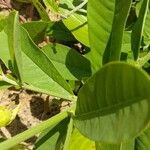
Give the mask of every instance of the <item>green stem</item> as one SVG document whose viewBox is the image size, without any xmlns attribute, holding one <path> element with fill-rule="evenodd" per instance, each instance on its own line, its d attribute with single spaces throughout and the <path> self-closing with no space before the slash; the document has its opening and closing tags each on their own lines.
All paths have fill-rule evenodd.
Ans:
<svg viewBox="0 0 150 150">
<path fill-rule="evenodd" d="M 0 142 L 0 147 L 4 149 L 2 150 L 7 150 L 24 141 L 28 139 L 36 134 L 37 134 L 50 127 L 56 124 L 57 123 L 58 123 L 67 117 L 68 117 L 68 113 L 67 111 L 69 110 L 62 112 L 47 120 L 42 122 L 42 123 L 39 124 L 35 127 L 33 127 L 13 137 L 12 138 L 5 141 L 1 143 Z M 73 108 L 75 107 L 68 109 L 70 110 L 75 109 Z"/>
<path fill-rule="evenodd" d="M 73 128 L 73 119 L 71 117 L 70 122 L 68 126 L 67 134 L 66 139 L 65 141 L 63 150 L 68 150 L 69 146 L 69 143 L 70 141 Z"/>
<path fill-rule="evenodd" d="M 31 0 L 34 6 L 37 10 L 40 16 L 43 21 L 50 21 L 48 14 L 45 9 L 42 5 L 38 0 Z"/>
<path fill-rule="evenodd" d="M 74 13 L 81 9 L 83 6 L 87 4 L 88 0 L 84 0 L 82 3 L 69 12 L 67 15 L 63 16 L 64 18 L 68 18 L 70 16 Z"/>
</svg>

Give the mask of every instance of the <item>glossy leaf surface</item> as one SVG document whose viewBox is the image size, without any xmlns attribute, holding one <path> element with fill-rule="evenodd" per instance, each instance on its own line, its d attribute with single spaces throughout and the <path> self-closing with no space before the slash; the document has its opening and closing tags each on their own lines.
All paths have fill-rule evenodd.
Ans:
<svg viewBox="0 0 150 150">
<path fill-rule="evenodd" d="M 103 63 L 106 63 L 112 61 L 118 61 L 120 60 L 121 50 L 122 45 L 123 35 L 125 28 L 126 22 L 131 5 L 132 1 L 133 0 L 116 0 L 115 3 L 115 12 L 113 20 L 112 29 L 110 37 L 105 50 L 103 59 Z"/>
<path fill-rule="evenodd" d="M 24 85 L 24 87 L 39 91 L 41 90 L 42 92 L 47 93 L 60 97 L 62 96 L 67 98 L 68 99 L 72 99 L 73 97 L 71 89 L 67 83 L 59 73 L 56 69 L 52 63 L 42 51 L 33 43 L 31 39 L 28 35 L 26 31 L 23 28 L 21 31 L 21 37 L 22 45 L 21 43 L 23 55 L 23 82 L 28 83 Z M 33 71 L 34 69 L 34 73 Z"/>
<path fill-rule="evenodd" d="M 105 1 L 101 0 L 94 1 L 96 0 L 89 0 L 88 3 L 88 20 L 89 36 L 89 40 L 90 44 L 91 52 L 90 52 L 92 56 L 91 61 L 92 59 L 93 63 L 97 71 L 102 65 L 102 56 L 104 52 L 111 33 L 112 25 L 114 16 L 115 6 L 115 0 L 109 0 Z"/>
<path fill-rule="evenodd" d="M 76 111 L 74 119 L 76 127 L 78 128 L 81 133 L 93 140 L 111 143 L 119 143 L 124 142 L 135 137 L 145 128 L 149 121 L 150 109 L 150 91 L 149 93 L 150 85 L 150 80 L 148 75 L 143 71 L 131 65 L 124 63 L 119 62 L 110 63 L 106 65 L 93 76 L 89 79 L 81 89 L 78 95 Z"/>
</svg>

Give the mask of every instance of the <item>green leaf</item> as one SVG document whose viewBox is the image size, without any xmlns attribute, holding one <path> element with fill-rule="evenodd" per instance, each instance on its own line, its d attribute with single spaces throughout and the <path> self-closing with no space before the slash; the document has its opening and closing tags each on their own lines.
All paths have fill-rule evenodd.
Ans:
<svg viewBox="0 0 150 150">
<path fill-rule="evenodd" d="M 116 62 L 106 65 L 89 79 L 80 90 L 78 96 L 77 105 L 74 119 L 75 125 L 79 130 L 82 134 L 93 140 L 103 142 L 114 143 L 118 143 L 125 142 L 132 139 L 140 133 L 147 125 L 149 121 L 150 117 L 150 91 L 149 93 L 150 85 L 150 79 L 148 75 L 143 71 L 132 65 L 122 62 Z"/>
<path fill-rule="evenodd" d="M 22 61 L 23 65 L 23 74 L 22 81 L 27 84 L 24 84 L 23 87 L 31 89 L 37 91 L 46 93 L 52 95 L 68 99 L 72 100 L 74 97 L 71 88 L 60 74 L 56 69 L 53 64 L 48 58 L 33 42 L 25 30 L 22 27 L 21 32 L 21 44 L 23 59 Z"/>
<path fill-rule="evenodd" d="M 147 14 L 145 22 L 143 34 L 144 36 L 144 41 L 145 43 L 150 45 L 150 26 L 149 28 L 150 22 L 150 0 L 149 2 L 149 7 L 147 11 Z"/>
<path fill-rule="evenodd" d="M 42 5 L 39 0 L 31 0 L 31 2 L 32 2 L 34 6 L 37 10 L 40 16 L 43 21 L 50 21 L 48 14 L 45 9 Z"/>
<path fill-rule="evenodd" d="M 8 37 L 6 33 L 4 31 L 4 30 L 0 32 L 0 40 L 1 38 L 0 43 L 0 58 L 6 66 L 8 68 L 9 68 L 10 62 L 10 58 L 11 60 L 10 56 L 8 42 Z"/>
<path fill-rule="evenodd" d="M 84 15 L 80 13 L 74 13 L 67 18 L 63 20 L 63 22 L 65 25 L 75 37 L 78 41 L 85 45 L 89 47 L 88 30 L 87 21 L 87 17 Z M 70 13 L 68 12 L 76 7 L 72 4 L 75 3 L 73 0 L 61 0 L 60 3 L 60 9 L 64 16 L 68 13 Z"/>
<path fill-rule="evenodd" d="M 106 143 L 96 142 L 96 150 L 134 150 L 135 143 L 134 140 L 130 140 L 132 141 L 129 141 L 125 143 L 118 144 L 114 144 Z"/>
<path fill-rule="evenodd" d="M 123 37 L 124 30 L 125 28 L 126 22 L 131 5 L 132 1 L 133 0 L 116 0 L 115 5 L 115 9 L 113 21 L 112 27 L 111 34 L 104 53 L 103 62 L 106 63 L 110 61 L 119 61 L 120 59 L 121 49 Z"/>
<path fill-rule="evenodd" d="M 150 148 L 150 141 L 149 143 L 150 139 L 150 127 L 149 127 L 142 133 L 140 133 L 142 134 L 138 136 L 135 141 L 135 149 L 138 150 L 149 150 Z"/>
<path fill-rule="evenodd" d="M 63 147 L 67 131 L 67 126 L 69 122 L 70 119 L 69 118 L 65 118 L 65 119 L 58 123 L 54 125 L 49 129 L 47 129 L 43 132 L 42 132 L 37 141 L 35 144 L 35 145 L 34 149 L 37 150 L 61 150 Z"/>
<path fill-rule="evenodd" d="M 139 14 L 138 18 L 134 26 L 133 27 L 131 38 L 131 48 L 133 52 L 134 58 L 136 61 L 138 58 L 138 57 L 140 49 L 142 38 L 144 27 L 146 17 L 148 9 L 149 4 L 149 0 L 143 0 L 141 8 Z"/>
<path fill-rule="evenodd" d="M 122 50 L 120 51 L 127 53 L 131 52 L 131 32 L 127 31 L 124 31 L 123 39 L 122 44 Z"/>
<path fill-rule="evenodd" d="M 121 55 L 121 59 L 120 57 L 121 61 L 122 59 L 128 62 L 134 61 L 133 60 L 133 54 L 131 48 L 131 32 L 129 31 L 124 31 L 123 39 L 122 44 L 121 53 L 122 51 Z"/>
<path fill-rule="evenodd" d="M 55 13 L 58 13 L 59 12 L 59 8 L 58 5 L 55 0 L 43 0 L 44 3 L 46 7 L 50 10 Z"/>
<path fill-rule="evenodd" d="M 0 90 L 5 89 L 6 89 L 12 86 L 12 85 L 4 81 L 1 81 L 0 79 Z"/>
<path fill-rule="evenodd" d="M 88 21 L 89 35 L 89 39 L 91 51 L 89 53 L 92 64 L 94 66 L 95 70 L 98 70 L 102 65 L 102 57 L 108 41 L 111 32 L 113 20 L 115 8 L 115 0 L 106 0 L 108 1 L 100 0 L 89 0 L 88 3 Z"/>
<path fill-rule="evenodd" d="M 146 17 L 143 31 L 144 40 L 144 44 L 149 45 L 150 43 L 150 30 L 149 26 L 150 22 L 150 0 L 149 3 L 149 7 L 148 8 Z M 136 8 L 136 12 L 138 16 L 142 5 L 143 0 L 141 0 L 141 1 L 137 3 Z"/>
<path fill-rule="evenodd" d="M 10 56 L 12 64 L 13 70 L 12 70 L 15 74 L 19 80 L 20 84 L 21 83 L 22 73 L 22 62 L 21 47 L 20 30 L 19 21 L 19 17 L 17 12 L 16 11 L 12 11 L 14 12 L 11 12 L 8 18 L 7 26 L 5 28 L 5 32 L 7 33 L 8 37 L 8 43 Z"/>
<path fill-rule="evenodd" d="M 89 77 L 91 75 L 90 62 L 85 58 L 73 49 L 72 49 L 69 47 L 59 44 L 49 44 L 43 48 L 43 51 L 45 54 L 53 64 L 58 71 L 62 76 L 64 79 L 69 80 L 81 80 L 86 77 Z"/>
<path fill-rule="evenodd" d="M 48 27 L 51 28 L 53 24 L 51 22 L 49 23 L 41 21 L 34 21 L 30 22 L 22 24 L 22 25 L 27 31 L 34 42 L 37 43 L 41 42 L 44 38 L 46 31 Z"/>
<path fill-rule="evenodd" d="M 58 41 L 63 41 L 67 42 L 74 41 L 72 42 L 76 41 L 73 35 L 72 34 L 63 23 L 64 22 L 59 21 L 61 22 L 55 22 L 53 26 L 47 29 L 47 35 L 51 37 L 49 38 L 56 39 Z"/>
<path fill-rule="evenodd" d="M 88 31 L 87 20 L 88 19 L 84 16 L 78 14 L 74 14 L 72 15 L 66 19 L 63 20 L 63 22 L 67 28 L 68 28 L 78 41 L 85 45 L 85 46 L 89 47 Z"/>
<path fill-rule="evenodd" d="M 72 133 L 73 129 L 73 120 L 74 119 L 70 118 L 70 122 L 69 122 L 66 136 L 63 148 L 63 150 L 68 150 L 69 145 Z"/>
<path fill-rule="evenodd" d="M 75 150 L 75 148 L 78 148 L 78 150 L 94 150 L 95 148 L 95 142 L 90 140 L 89 139 L 85 137 L 81 134 L 80 133 L 76 128 L 74 128 L 73 133 L 72 133 L 70 141 L 68 150 Z"/>
<path fill-rule="evenodd" d="M 104 143 L 96 142 L 96 150 L 122 150 L 120 148 L 120 144 L 115 144 L 117 145 L 113 144 L 108 144 Z"/>
<path fill-rule="evenodd" d="M 23 64 L 22 65 L 22 86 L 25 88 L 45 93 L 59 97 L 72 100 L 74 99 L 71 88 L 55 68 L 51 61 L 46 56 L 33 42 L 26 31 L 25 30 L 21 28 L 21 44 L 21 48 L 20 46 L 21 51 L 22 61 L 18 62 Z M 2 45 L 2 54 L 0 57 L 8 66 L 10 63 L 9 58 L 9 54 L 7 40 L 7 36 L 5 32 L 1 32 L 0 35 L 3 36 Z M 20 36 L 18 32 L 13 36 Z M 13 30 L 11 25 L 9 30 Z M 36 61 L 39 60 L 41 61 Z"/>
<path fill-rule="evenodd" d="M 7 17 L 4 16 L 0 14 L 0 32 L 3 30 L 6 25 L 7 21 Z"/>
<path fill-rule="evenodd" d="M 133 26 L 137 19 L 136 10 L 137 1 L 136 3 L 132 1 L 133 2 L 131 6 L 129 14 L 126 22 L 126 27 L 125 25 L 126 29 L 126 30 L 131 31 Z M 135 1 L 136 1 L 137 0 L 135 0 Z"/>
<path fill-rule="evenodd" d="M 143 66 L 150 60 L 150 50 L 147 54 L 139 59 L 138 60 L 138 65 L 142 67 Z"/>
</svg>

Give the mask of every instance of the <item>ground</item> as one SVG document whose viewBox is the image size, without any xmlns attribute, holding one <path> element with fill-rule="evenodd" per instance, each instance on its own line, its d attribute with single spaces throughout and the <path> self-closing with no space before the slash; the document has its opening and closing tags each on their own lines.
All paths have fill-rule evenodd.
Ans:
<svg viewBox="0 0 150 150">
<path fill-rule="evenodd" d="M 69 101 L 59 100 L 51 96 L 49 96 L 45 94 L 38 93 L 30 91 L 24 90 L 9 89 L 7 90 L 0 90 L 0 106 L 8 106 L 13 105 L 13 107 L 19 103 L 21 103 L 21 107 L 19 110 L 18 114 L 13 122 L 6 127 L 5 128 L 1 128 L 0 132 L 0 136 L 4 138 L 11 138 L 11 137 L 24 131 L 31 127 L 33 127 L 44 120 L 45 120 L 53 116 L 61 111 L 68 106 L 70 102 Z M 39 135 L 35 136 L 25 142 L 21 143 L 26 146 L 26 149 L 32 149 L 32 146 L 33 144 L 36 140 L 38 136 Z"/>
</svg>

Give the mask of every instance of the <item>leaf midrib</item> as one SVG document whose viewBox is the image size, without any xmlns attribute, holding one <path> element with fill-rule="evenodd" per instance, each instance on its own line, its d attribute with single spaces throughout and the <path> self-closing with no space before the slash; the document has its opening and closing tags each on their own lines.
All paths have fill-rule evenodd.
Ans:
<svg viewBox="0 0 150 150">
<path fill-rule="evenodd" d="M 134 104 L 142 101 L 150 99 L 150 96 L 149 98 L 143 97 L 137 97 L 133 99 L 131 100 L 133 101 L 129 100 L 128 101 L 121 103 L 119 103 L 109 107 L 105 107 L 101 109 L 96 109 L 98 110 L 91 111 L 87 113 L 84 113 L 79 115 L 75 115 L 74 118 L 78 120 L 87 120 L 98 117 L 108 115 L 116 112 L 120 110 L 125 108 L 126 107 L 130 107 Z"/>
</svg>

